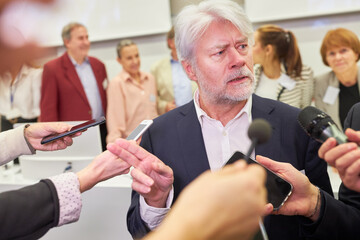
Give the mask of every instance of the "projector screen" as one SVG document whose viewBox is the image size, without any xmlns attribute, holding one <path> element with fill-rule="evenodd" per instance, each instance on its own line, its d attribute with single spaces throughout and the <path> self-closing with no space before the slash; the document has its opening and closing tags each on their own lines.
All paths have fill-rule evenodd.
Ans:
<svg viewBox="0 0 360 240">
<path fill-rule="evenodd" d="M 171 26 L 171 17 L 169 0 L 58 0 L 55 4 L 48 6 L 30 2 L 25 0 L 14 3 L 7 8 L 2 17 L 2 24 L 0 27 L 0 32 L 2 36 L 6 35 L 7 40 L 16 46 L 18 40 L 20 45 L 19 33 L 25 40 L 35 40 L 41 44 L 47 46 L 55 46 L 62 45 L 61 32 L 63 26 L 70 22 L 76 21 L 85 25 L 88 30 L 90 41 L 98 41 L 128 37 L 140 36 L 167 32 Z"/>
</svg>

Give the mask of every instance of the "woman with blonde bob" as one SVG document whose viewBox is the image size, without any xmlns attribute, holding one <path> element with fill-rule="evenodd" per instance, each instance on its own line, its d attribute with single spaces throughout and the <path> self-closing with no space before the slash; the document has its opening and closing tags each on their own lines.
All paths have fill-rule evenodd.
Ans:
<svg viewBox="0 0 360 240">
<path fill-rule="evenodd" d="M 280 101 L 299 108 L 303 108 L 311 104 L 313 92 L 313 72 L 311 68 L 302 64 L 300 52 L 294 34 L 290 31 L 285 30 L 275 25 L 264 25 L 257 29 L 254 35 L 255 39 L 255 44 L 253 47 L 253 55 L 255 67 L 254 69 L 256 82 L 255 85 L 255 93 L 260 96 Z"/>
<path fill-rule="evenodd" d="M 331 68 L 331 71 L 315 78 L 315 101 L 316 107 L 329 114 L 338 126 L 343 128 L 344 121 L 349 110 L 355 103 L 360 102 L 359 88 L 360 74 L 357 64 L 360 55 L 360 43 L 356 34 L 347 29 L 342 28 L 338 28 L 333 30 L 328 31 L 323 40 L 320 51 L 322 57 L 323 63 Z"/>
</svg>

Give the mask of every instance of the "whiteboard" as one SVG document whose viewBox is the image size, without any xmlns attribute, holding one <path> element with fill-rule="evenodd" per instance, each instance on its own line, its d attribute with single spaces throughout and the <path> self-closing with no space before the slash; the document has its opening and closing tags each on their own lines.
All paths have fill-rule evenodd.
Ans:
<svg viewBox="0 0 360 240">
<path fill-rule="evenodd" d="M 55 46 L 62 45 L 61 33 L 62 27 L 71 22 L 76 21 L 82 23 L 87 27 L 90 41 L 98 41 L 128 37 L 156 34 L 167 32 L 171 27 L 171 17 L 169 0 L 58 0 L 55 4 L 48 6 L 30 2 L 25 0 L 17 2 L 7 8 L 2 17 L 0 32 L 2 36 L 6 35 L 8 41 L 14 44 L 19 40 L 18 33 L 11 34 L 11 29 L 16 28 L 26 40 L 34 40 L 46 46 Z"/>
<path fill-rule="evenodd" d="M 356 12 L 360 11 L 360 0 L 291 0 L 245 0 L 245 10 L 248 15 L 250 19 L 253 23 L 262 22 L 280 21 L 282 20 L 320 16 Z"/>
</svg>

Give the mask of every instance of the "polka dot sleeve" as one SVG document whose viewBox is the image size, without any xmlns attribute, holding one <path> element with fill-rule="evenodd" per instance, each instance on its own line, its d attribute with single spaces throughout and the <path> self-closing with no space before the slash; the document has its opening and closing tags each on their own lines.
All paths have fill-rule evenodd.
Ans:
<svg viewBox="0 0 360 240">
<path fill-rule="evenodd" d="M 71 172 L 66 173 L 62 174 L 49 178 L 55 186 L 58 195 L 59 203 L 59 209 L 60 209 L 58 226 L 73 222 L 78 221 L 81 212 L 82 204 L 81 194 L 79 189 L 80 185 L 76 174 Z"/>
</svg>

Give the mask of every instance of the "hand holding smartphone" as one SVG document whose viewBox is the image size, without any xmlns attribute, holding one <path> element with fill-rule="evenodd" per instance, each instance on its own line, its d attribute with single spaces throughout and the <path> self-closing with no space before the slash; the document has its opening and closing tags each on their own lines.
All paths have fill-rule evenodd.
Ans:
<svg viewBox="0 0 360 240">
<path fill-rule="evenodd" d="M 272 204 L 274 208 L 274 210 L 278 210 L 285 202 L 288 198 L 292 192 L 293 187 L 292 184 L 270 170 L 263 166 L 265 169 L 267 174 L 266 183 L 266 188 L 268 193 L 267 198 L 268 196 L 268 202 Z M 228 161 L 225 165 L 230 164 L 240 159 L 244 159 L 245 155 L 237 150 Z M 249 159 L 249 163 L 252 164 L 258 164 L 262 166 L 261 164 L 252 159 Z"/>
<path fill-rule="evenodd" d="M 153 120 L 143 120 L 130 134 L 126 139 L 129 140 L 133 140 L 137 141 L 142 135 L 151 125 L 153 122 Z"/>
<path fill-rule="evenodd" d="M 47 136 L 42 139 L 41 144 L 46 144 L 53 141 L 57 140 L 66 136 L 72 135 L 78 132 L 84 131 L 88 128 L 91 127 L 105 123 L 105 117 L 99 117 L 101 118 L 90 120 L 88 121 L 72 127 L 69 131 L 62 133 L 50 134 L 52 135 Z"/>
</svg>

